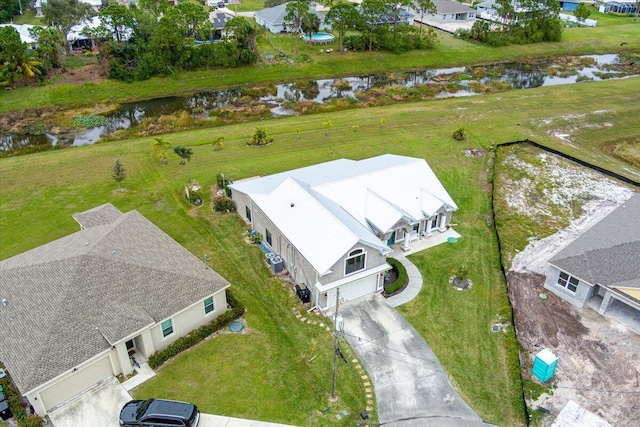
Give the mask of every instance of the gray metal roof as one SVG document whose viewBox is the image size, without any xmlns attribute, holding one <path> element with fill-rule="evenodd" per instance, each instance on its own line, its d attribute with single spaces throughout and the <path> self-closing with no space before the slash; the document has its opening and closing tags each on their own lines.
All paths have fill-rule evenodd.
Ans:
<svg viewBox="0 0 640 427">
<path fill-rule="evenodd" d="M 0 262 L 0 296 L 9 300 L 8 307 L 0 307 L 0 358 L 10 371 L 19 389 L 24 393 L 110 348 L 109 342 L 115 343 L 149 325 L 164 320 L 179 311 L 229 286 L 228 282 L 136 211 L 130 211 L 107 224 L 96 225 Z M 102 209 L 88 211 L 77 216 L 87 219 Z"/>
<path fill-rule="evenodd" d="M 636 194 L 587 231 L 555 256 L 549 262 L 554 266 L 591 284 L 596 284 L 608 286 L 623 286 L 640 288 L 640 194 Z"/>
</svg>

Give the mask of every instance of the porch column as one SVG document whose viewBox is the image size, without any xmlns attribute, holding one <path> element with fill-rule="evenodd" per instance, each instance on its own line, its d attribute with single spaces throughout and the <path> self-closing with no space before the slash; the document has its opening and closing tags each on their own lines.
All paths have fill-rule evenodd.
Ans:
<svg viewBox="0 0 640 427">
<path fill-rule="evenodd" d="M 410 237 L 411 233 L 410 231 L 408 232 L 405 230 L 403 243 L 401 247 L 402 250 L 405 251 L 409 250 Z"/>
<path fill-rule="evenodd" d="M 116 345 L 116 350 L 120 364 L 123 376 L 126 376 L 132 372 L 133 368 L 130 361 L 125 342 L 121 342 Z"/>
<path fill-rule="evenodd" d="M 600 315 L 604 315 L 610 304 L 613 300 L 613 298 L 611 298 L 611 293 L 607 292 L 603 298 L 603 300 L 598 310 L 598 311 Z"/>
<path fill-rule="evenodd" d="M 426 222 L 425 232 L 427 237 L 430 237 L 432 234 L 432 226 L 431 228 L 432 221 L 432 217 L 429 217 Z"/>
<path fill-rule="evenodd" d="M 153 342 L 150 329 L 146 329 L 141 333 L 140 337 L 144 348 L 142 349 L 143 355 L 146 359 L 147 358 L 156 351 Z"/>
<path fill-rule="evenodd" d="M 439 227 L 440 231 L 446 231 L 446 221 L 447 217 L 446 213 L 441 214 L 441 215 L 439 219 Z"/>
</svg>

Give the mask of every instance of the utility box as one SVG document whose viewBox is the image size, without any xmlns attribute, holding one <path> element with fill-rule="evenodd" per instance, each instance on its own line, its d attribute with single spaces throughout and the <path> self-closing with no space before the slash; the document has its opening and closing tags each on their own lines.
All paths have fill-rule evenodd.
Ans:
<svg viewBox="0 0 640 427">
<path fill-rule="evenodd" d="M 277 274 L 283 271 L 283 260 L 280 256 L 276 256 L 271 258 L 270 259 L 270 260 L 272 272 Z"/>
<path fill-rule="evenodd" d="M 542 349 L 535 357 L 535 358 L 532 370 L 532 375 L 536 377 L 542 384 L 547 381 L 553 377 L 558 362 L 558 358 L 551 351 L 547 349 Z"/>
</svg>

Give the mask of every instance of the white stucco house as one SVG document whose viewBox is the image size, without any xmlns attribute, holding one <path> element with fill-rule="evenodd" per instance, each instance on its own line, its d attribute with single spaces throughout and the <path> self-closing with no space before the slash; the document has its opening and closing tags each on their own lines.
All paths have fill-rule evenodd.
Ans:
<svg viewBox="0 0 640 427">
<path fill-rule="evenodd" d="M 384 275 L 390 268 L 385 258 L 395 250 L 409 250 L 413 242 L 447 230 L 457 206 L 424 159 L 392 155 L 383 155 L 358 161 L 341 159 L 263 177 L 236 182 L 230 186 L 233 200 L 240 214 L 253 230 L 262 234 L 266 248 L 281 258 L 287 271 L 296 284 L 309 289 L 312 304 L 325 311 L 335 306 L 336 295 L 338 288 L 340 300 L 344 302 L 382 291 Z"/>
<path fill-rule="evenodd" d="M 136 211 L 122 213 L 109 203 L 73 216 L 81 226 L 80 231 L 0 262 L 0 357 L 22 395 L 26 397 L 38 414 L 44 415 L 67 400 L 106 378 L 119 374 L 128 375 L 133 370 L 130 355 L 134 354 L 141 360 L 166 347 L 180 337 L 202 325 L 208 323 L 227 310 L 226 289 L 230 286 L 228 282 Z"/>
<path fill-rule="evenodd" d="M 583 307 L 587 304 L 597 309 L 599 313 L 605 315 L 615 311 L 624 313 L 623 318 L 629 319 L 636 328 L 640 326 L 640 194 L 636 194 L 621 205 L 549 260 L 548 271 L 544 287 L 569 302 L 579 307 Z"/>
</svg>

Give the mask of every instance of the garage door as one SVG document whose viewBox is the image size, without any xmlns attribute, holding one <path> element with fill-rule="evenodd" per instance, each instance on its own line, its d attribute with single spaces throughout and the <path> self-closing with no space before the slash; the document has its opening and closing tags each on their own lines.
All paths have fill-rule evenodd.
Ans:
<svg viewBox="0 0 640 427">
<path fill-rule="evenodd" d="M 340 299 L 345 302 L 376 292 L 377 274 L 374 275 L 363 278 L 348 284 L 340 287 Z"/>
<path fill-rule="evenodd" d="M 45 408 L 48 411 L 72 397 L 92 386 L 98 382 L 112 375 L 112 366 L 108 355 L 86 367 L 79 370 L 63 380 L 54 384 L 40 393 L 40 397 Z"/>
</svg>

